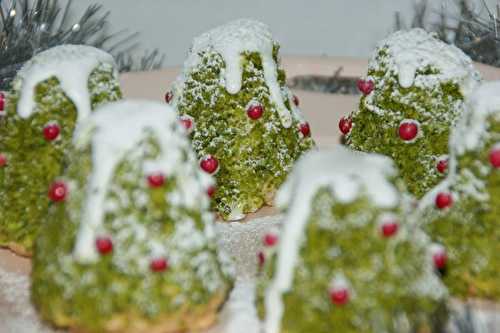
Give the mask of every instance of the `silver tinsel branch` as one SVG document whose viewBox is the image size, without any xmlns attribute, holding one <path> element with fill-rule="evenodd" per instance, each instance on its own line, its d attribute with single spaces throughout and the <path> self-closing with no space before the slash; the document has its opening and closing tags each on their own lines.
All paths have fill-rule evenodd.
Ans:
<svg viewBox="0 0 500 333">
<path fill-rule="evenodd" d="M 161 67 L 164 57 L 156 50 L 147 53 L 140 59 L 136 59 L 131 52 L 139 46 L 135 41 L 137 37 L 137 33 L 128 34 L 125 30 L 114 33 L 108 33 L 108 25 L 109 11 L 104 11 L 102 6 L 95 4 L 88 7 L 78 19 L 72 20 L 72 0 L 68 0 L 64 7 L 58 0 L 16 0 L 4 1 L 0 0 L 0 90 L 8 89 L 10 82 L 23 64 L 37 53 L 57 45 L 66 44 L 83 44 L 97 47 L 109 52 L 114 55 L 121 71 L 149 70 Z"/>
<path fill-rule="evenodd" d="M 460 48 L 475 61 L 498 67 L 500 67 L 500 1 L 494 10 L 488 7 L 485 1 L 481 0 L 481 4 L 480 8 L 476 8 L 475 3 L 468 0 L 454 0 L 458 14 L 452 14 L 448 12 L 447 7 L 443 5 L 437 14 L 437 19 L 431 20 L 427 17 L 431 14 L 431 11 L 428 0 L 421 0 L 415 3 L 414 10 L 414 16 L 410 26 L 423 28 L 429 31 L 436 33 L 439 38 Z M 398 30 L 407 28 L 399 13 L 395 13 L 395 29 Z"/>
</svg>

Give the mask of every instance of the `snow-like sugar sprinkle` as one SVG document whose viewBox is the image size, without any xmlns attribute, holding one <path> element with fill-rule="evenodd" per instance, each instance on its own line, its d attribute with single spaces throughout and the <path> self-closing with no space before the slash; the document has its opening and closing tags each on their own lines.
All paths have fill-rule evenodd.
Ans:
<svg viewBox="0 0 500 333">
<path fill-rule="evenodd" d="M 347 279 L 344 274 L 340 273 L 337 273 L 332 279 L 330 283 L 330 290 L 333 291 L 348 289 L 350 289 L 350 285 L 348 280 Z"/>
<path fill-rule="evenodd" d="M 0 302 L 1 306 L 9 310 L 0 313 L 0 331 L 6 333 L 55 333 L 56 331 L 43 324 L 40 320 L 36 312 L 31 303 L 30 296 L 30 281 L 29 276 L 22 274 L 4 270 L 0 264 Z"/>
<path fill-rule="evenodd" d="M 228 23 L 207 32 L 195 39 L 189 55 L 184 65 L 185 71 L 180 79 L 181 82 L 188 76 L 190 71 L 200 64 L 200 54 L 205 51 L 209 50 L 213 50 L 221 55 L 225 63 L 225 69 L 222 73 L 227 91 L 231 94 L 237 94 L 241 89 L 242 83 L 243 69 L 242 54 L 246 52 L 258 52 L 261 57 L 265 80 L 270 92 L 271 98 L 275 104 L 283 126 L 287 128 L 291 126 L 293 117 L 295 112 L 291 113 L 286 107 L 278 80 L 278 70 L 277 65 L 273 57 L 274 40 L 268 26 L 260 22 L 249 19 L 240 19 Z"/>
<path fill-rule="evenodd" d="M 425 87 L 433 86 L 444 81 L 453 81 L 459 83 L 464 95 L 471 91 L 474 87 L 479 77 L 479 73 L 475 70 L 471 59 L 455 46 L 447 44 L 437 39 L 431 34 L 420 28 L 416 28 L 408 31 L 398 31 L 379 43 L 377 51 L 386 47 L 389 54 L 389 65 L 397 74 L 399 78 L 399 82 L 402 87 L 408 88 L 415 84 L 418 86 Z M 440 72 L 439 73 L 430 75 L 416 77 L 417 71 L 430 67 Z M 374 57 L 370 63 L 371 68 L 377 67 L 377 61 Z"/>
<path fill-rule="evenodd" d="M 467 151 L 473 151 L 478 149 L 485 138 L 488 128 L 487 120 L 494 113 L 500 114 L 500 81 L 495 81 L 482 84 L 467 98 L 467 109 L 464 115 L 459 122 L 450 139 L 450 148 L 452 152 L 458 155 L 462 155 Z"/>
<path fill-rule="evenodd" d="M 157 103 L 144 101 L 123 101 L 106 105 L 93 113 L 91 117 L 76 129 L 75 138 L 76 145 L 83 147 L 90 142 L 92 149 L 92 163 L 93 169 L 89 178 L 85 203 L 83 209 L 83 216 L 74 251 L 75 258 L 81 262 L 92 262 L 98 259 L 98 253 L 93 245 L 97 231 L 102 227 L 106 203 L 106 198 L 111 184 L 115 169 L 124 158 L 126 153 L 147 137 L 148 133 L 153 133 L 158 142 L 161 153 L 158 159 L 144 166 L 152 170 L 160 170 L 170 176 L 177 176 L 178 182 L 178 198 L 180 206 L 189 207 L 194 207 L 200 202 L 207 201 L 206 189 L 212 182 L 212 178 L 198 169 L 194 153 L 188 154 L 188 162 L 183 161 L 185 153 L 190 151 L 190 143 L 174 112 L 169 106 Z M 194 175 L 198 181 L 192 180 Z M 144 170 L 146 175 L 148 170 Z"/>
<path fill-rule="evenodd" d="M 266 333 L 278 333 L 284 308 L 281 295 L 291 288 L 294 267 L 298 256 L 299 246 L 311 209 L 313 199 L 320 188 L 328 188 L 338 202 L 348 203 L 353 201 L 365 194 L 375 205 L 385 208 L 392 208 L 398 205 L 399 199 L 398 191 L 387 179 L 396 175 L 396 170 L 391 160 L 384 156 L 351 151 L 340 145 L 330 151 L 311 151 L 299 160 L 291 174 L 278 193 L 276 203 L 282 207 L 288 207 L 285 228 L 281 236 L 276 273 L 275 277 L 266 293 L 266 320 L 265 325 Z"/>
<path fill-rule="evenodd" d="M 26 118 L 30 117 L 35 110 L 35 89 L 38 84 L 52 77 L 56 77 L 59 81 L 62 88 L 65 93 L 74 103 L 78 112 L 78 122 L 84 119 L 91 114 L 91 108 L 90 95 L 88 87 L 88 82 L 90 74 L 101 64 L 107 64 L 113 68 L 115 77 L 118 76 L 114 59 L 111 55 L 94 47 L 82 45 L 60 45 L 52 48 L 40 53 L 25 64 L 23 68 L 19 71 L 18 76 L 14 83 L 14 88 L 21 91 L 17 111 L 20 117 Z"/>
</svg>

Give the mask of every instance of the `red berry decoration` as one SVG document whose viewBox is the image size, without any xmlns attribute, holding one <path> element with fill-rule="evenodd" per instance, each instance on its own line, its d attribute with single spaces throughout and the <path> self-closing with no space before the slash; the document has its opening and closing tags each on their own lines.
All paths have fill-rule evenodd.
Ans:
<svg viewBox="0 0 500 333">
<path fill-rule="evenodd" d="M 391 237 L 395 235 L 398 232 L 399 226 L 398 222 L 395 220 L 388 220 L 382 224 L 381 230 L 384 237 Z"/>
<path fill-rule="evenodd" d="M 147 179 L 148 183 L 151 188 L 157 188 L 162 187 L 165 183 L 165 177 L 161 172 L 157 172 L 148 176 Z"/>
<path fill-rule="evenodd" d="M 5 94 L 2 92 L 0 92 L 0 112 L 3 112 L 5 109 Z"/>
<path fill-rule="evenodd" d="M 252 120 L 256 120 L 262 117 L 264 110 L 262 105 L 258 104 L 253 104 L 247 109 L 247 113 L 248 117 L 252 119 Z"/>
<path fill-rule="evenodd" d="M 207 191 L 207 195 L 212 199 L 216 192 L 216 186 L 212 185 L 213 186 L 208 187 Z"/>
<path fill-rule="evenodd" d="M 446 252 L 444 248 L 440 247 L 434 251 L 433 256 L 432 256 L 435 268 L 440 269 L 444 269 L 446 266 L 448 259 L 447 253 Z"/>
<path fill-rule="evenodd" d="M 496 169 L 500 169 L 500 147 L 494 147 L 490 152 L 489 157 L 491 165 Z"/>
<path fill-rule="evenodd" d="M 365 96 L 368 95 L 374 90 L 375 86 L 373 81 L 369 80 L 363 80 L 361 79 L 357 81 L 357 86 L 358 88 Z"/>
<path fill-rule="evenodd" d="M 339 122 L 339 128 L 342 133 L 342 134 L 346 135 L 351 131 L 352 125 L 352 118 L 348 117 L 342 117 Z"/>
<path fill-rule="evenodd" d="M 262 268 L 264 266 L 265 262 L 265 256 L 263 252 L 260 252 L 257 254 L 259 267 Z"/>
<path fill-rule="evenodd" d="M 68 189 L 65 183 L 61 181 L 56 181 L 50 186 L 48 194 L 50 200 L 54 202 L 61 202 L 65 200 L 68 192 Z"/>
<path fill-rule="evenodd" d="M 168 261 L 164 258 L 159 258 L 152 260 L 150 264 L 150 269 L 154 272 L 161 272 L 166 271 L 169 267 Z"/>
<path fill-rule="evenodd" d="M 349 291 L 345 288 L 333 288 L 330 292 L 330 298 L 332 303 L 336 305 L 341 306 L 347 304 L 349 300 Z"/>
<path fill-rule="evenodd" d="M 218 170 L 219 164 L 217 159 L 211 155 L 206 155 L 200 162 L 200 167 L 206 172 L 210 174 L 213 174 Z"/>
<path fill-rule="evenodd" d="M 437 208 L 442 209 L 448 208 L 452 206 L 453 204 L 453 199 L 452 194 L 443 192 L 441 192 L 436 196 L 435 203 Z"/>
<path fill-rule="evenodd" d="M 294 94 L 292 99 L 295 106 L 299 106 L 300 102 L 299 98 L 295 95 Z"/>
<path fill-rule="evenodd" d="M 49 124 L 44 127 L 43 132 L 44 136 L 47 141 L 52 141 L 58 138 L 60 133 L 60 129 L 59 125 L 55 124 Z"/>
<path fill-rule="evenodd" d="M 6 155 L 2 154 L 0 154 L 0 168 L 5 167 L 7 165 L 8 161 Z"/>
<path fill-rule="evenodd" d="M 443 173 L 442 174 L 446 172 L 448 168 L 448 159 L 446 158 L 444 159 L 439 160 L 436 167 L 439 173 Z"/>
<path fill-rule="evenodd" d="M 194 121 L 192 117 L 185 115 L 180 117 L 180 121 L 181 123 L 188 133 L 189 134 L 191 134 L 194 128 Z"/>
<path fill-rule="evenodd" d="M 419 129 L 417 124 L 413 122 L 411 122 L 405 121 L 407 122 L 402 122 L 399 127 L 399 135 L 402 140 L 406 141 L 410 141 L 416 138 L 418 134 Z"/>
<path fill-rule="evenodd" d="M 304 122 L 299 125 L 299 129 L 301 133 L 302 133 L 304 137 L 309 137 L 311 133 L 310 128 L 310 126 L 308 122 Z"/>
<path fill-rule="evenodd" d="M 108 237 L 98 237 L 95 242 L 96 247 L 98 252 L 102 255 L 106 255 L 112 252 L 113 250 L 113 245 L 112 240 Z"/>
<path fill-rule="evenodd" d="M 275 246 L 278 242 L 279 238 L 277 234 L 273 233 L 269 233 L 264 236 L 263 242 L 266 247 L 271 247 Z"/>
<path fill-rule="evenodd" d="M 174 97 L 173 92 L 169 91 L 165 94 L 165 99 L 166 103 L 170 103 L 172 101 L 173 97 Z"/>
</svg>

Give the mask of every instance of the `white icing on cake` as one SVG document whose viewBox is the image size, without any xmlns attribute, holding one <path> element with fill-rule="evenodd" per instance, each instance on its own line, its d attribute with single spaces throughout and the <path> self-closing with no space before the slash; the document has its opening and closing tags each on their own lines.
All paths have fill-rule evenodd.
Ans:
<svg viewBox="0 0 500 333">
<path fill-rule="evenodd" d="M 488 130 L 487 120 L 491 115 L 496 113 L 500 114 L 500 81 L 495 81 L 482 84 L 471 94 L 467 100 L 467 111 L 461 119 L 458 124 L 450 139 L 450 150 L 456 154 L 461 155 L 468 151 L 475 150 L 480 147 Z"/>
<path fill-rule="evenodd" d="M 291 126 L 294 112 L 290 112 L 286 107 L 280 85 L 278 81 L 278 66 L 273 57 L 273 53 L 274 41 L 268 26 L 260 22 L 249 19 L 240 19 L 228 23 L 207 32 L 195 39 L 189 55 L 184 65 L 184 72 L 179 79 L 181 85 L 188 76 L 192 69 L 200 64 L 200 53 L 211 49 L 221 55 L 225 63 L 225 67 L 222 80 L 229 94 L 237 94 L 241 89 L 242 83 L 243 67 L 242 56 L 244 52 L 258 52 L 261 56 L 266 84 L 269 89 L 271 98 L 275 105 L 283 126 L 287 128 Z"/>
<path fill-rule="evenodd" d="M 93 47 L 82 45 L 64 45 L 54 47 L 38 54 L 25 64 L 18 74 L 18 78 L 14 83 L 14 88 L 20 91 L 20 99 L 17 107 L 17 111 L 20 117 L 27 118 L 31 116 L 35 110 L 35 89 L 38 84 L 52 77 L 56 77 L 59 80 L 61 87 L 65 93 L 74 103 L 78 112 L 78 121 L 85 119 L 91 112 L 91 108 L 90 95 L 88 87 L 88 82 L 90 74 L 101 64 L 107 64 L 115 68 L 115 61 L 111 55 L 103 51 Z M 118 75 L 115 69 L 116 78 Z"/>
<path fill-rule="evenodd" d="M 205 190 L 212 184 L 212 178 L 200 170 L 184 128 L 180 124 L 175 113 L 169 106 L 157 103 L 144 101 L 123 101 L 106 105 L 93 113 L 84 123 L 77 127 L 75 135 L 76 146 L 84 146 L 90 142 L 92 149 L 92 171 L 88 181 L 86 199 L 83 209 L 83 215 L 74 252 L 76 259 L 81 262 L 93 262 L 99 257 L 94 244 L 97 234 L 103 223 L 107 195 L 117 166 L 125 158 L 127 153 L 151 133 L 158 142 L 161 153 L 158 159 L 144 164 L 144 180 L 149 173 L 161 171 L 167 178 L 175 176 L 177 180 L 177 188 L 171 195 L 175 200 L 176 205 L 192 208 L 203 203 L 208 207 L 208 197 Z M 158 255 L 165 254 L 164 244 L 153 244 L 154 250 Z M 133 221 L 125 222 L 134 225 L 140 225 Z M 183 161 L 186 154 L 188 161 Z"/>
<path fill-rule="evenodd" d="M 485 190 L 486 184 L 469 170 L 461 170 L 461 175 L 458 174 L 458 162 L 457 158 L 469 151 L 475 151 L 481 149 L 489 134 L 487 120 L 491 115 L 496 114 L 500 115 L 500 81 L 484 83 L 476 88 L 474 92 L 467 97 L 466 104 L 466 109 L 450 135 L 449 148 L 450 154 L 448 170 L 448 174 L 445 180 L 444 180 L 424 196 L 419 203 L 418 210 L 422 212 L 435 205 L 435 198 L 441 192 L 448 193 L 453 186 L 458 185 L 460 192 L 465 193 L 479 201 L 487 201 L 489 197 Z M 467 182 L 457 180 L 461 176 L 466 177 Z M 460 195 L 454 199 L 460 201 Z M 456 192 L 451 194 L 456 196 Z"/>
<path fill-rule="evenodd" d="M 459 84 L 464 95 L 468 93 L 476 86 L 479 79 L 479 73 L 475 70 L 471 59 L 455 46 L 447 44 L 437 39 L 431 34 L 420 28 L 416 28 L 408 31 L 398 31 L 379 43 L 376 52 L 383 48 L 387 48 L 388 56 L 389 69 L 398 75 L 400 85 L 406 89 L 414 85 L 421 87 L 432 87 L 444 81 L 453 81 Z M 416 72 L 427 67 L 428 65 L 440 72 L 435 74 L 416 77 Z M 377 68 L 379 65 L 376 57 L 373 57 L 369 65 L 370 68 Z"/>
<path fill-rule="evenodd" d="M 399 192 L 387 179 L 396 175 L 396 170 L 392 162 L 389 158 L 373 154 L 366 154 L 349 150 L 340 145 L 329 151 L 311 151 L 299 160 L 290 176 L 277 194 L 276 200 L 277 206 L 288 207 L 285 226 L 281 236 L 275 277 L 266 293 L 266 312 L 265 333 L 280 333 L 280 324 L 284 309 L 281 295 L 291 288 L 294 268 L 298 258 L 299 245 L 311 211 L 312 201 L 319 189 L 327 187 L 338 202 L 347 203 L 354 201 L 361 195 L 366 195 L 376 205 L 382 208 L 392 208 L 399 204 Z"/>
</svg>

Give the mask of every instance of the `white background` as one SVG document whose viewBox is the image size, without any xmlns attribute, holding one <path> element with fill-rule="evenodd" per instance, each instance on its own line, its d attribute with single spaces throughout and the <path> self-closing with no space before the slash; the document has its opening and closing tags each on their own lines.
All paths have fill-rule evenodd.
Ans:
<svg viewBox="0 0 500 333">
<path fill-rule="evenodd" d="M 414 0 L 75 0 L 75 9 L 81 9 L 92 3 L 99 3 L 111 12 L 112 30 L 126 29 L 140 32 L 141 47 L 145 49 L 159 48 L 166 55 L 165 66 L 181 64 L 193 38 L 210 28 L 236 18 L 249 17 L 263 21 L 270 26 L 276 38 L 282 45 L 282 54 L 305 55 L 327 55 L 368 57 L 376 42 L 391 32 L 394 25 L 394 11 L 400 11 L 410 22 Z M 438 9 L 443 1 L 450 11 L 454 8 L 454 0 L 428 0 Z M 492 9 L 498 0 L 486 0 Z"/>
</svg>

